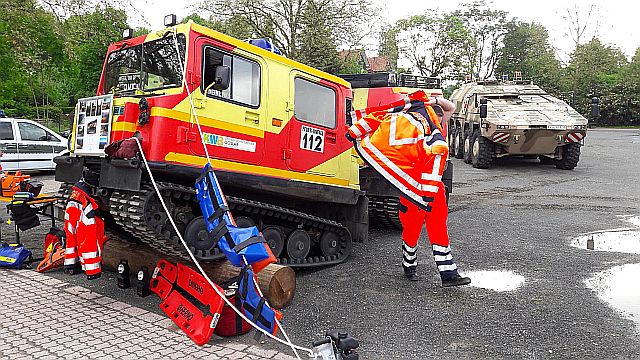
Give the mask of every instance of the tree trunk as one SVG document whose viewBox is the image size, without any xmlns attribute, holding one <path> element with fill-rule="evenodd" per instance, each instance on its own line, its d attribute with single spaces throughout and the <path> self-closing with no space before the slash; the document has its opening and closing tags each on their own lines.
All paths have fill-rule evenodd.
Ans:
<svg viewBox="0 0 640 360">
<path fill-rule="evenodd" d="M 165 255 L 147 245 L 124 242 L 113 238 L 104 243 L 104 250 L 103 264 L 106 269 L 115 271 L 121 259 L 127 259 L 131 271 L 131 275 L 135 276 L 140 267 L 145 266 L 152 272 L 159 260 L 164 259 L 174 263 L 181 262 L 193 268 L 191 262 Z M 296 286 L 295 273 L 291 268 L 275 264 L 271 264 L 258 274 L 258 284 L 269 304 L 274 308 L 281 309 L 290 305 L 294 295 Z M 233 266 L 228 260 L 212 262 L 201 263 L 203 268 L 212 281 L 218 284 L 230 279 L 239 274 L 240 269 Z"/>
</svg>

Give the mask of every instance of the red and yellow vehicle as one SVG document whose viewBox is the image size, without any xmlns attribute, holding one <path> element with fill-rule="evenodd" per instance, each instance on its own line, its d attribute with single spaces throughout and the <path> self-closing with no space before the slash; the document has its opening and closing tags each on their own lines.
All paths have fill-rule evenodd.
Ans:
<svg viewBox="0 0 640 360">
<path fill-rule="evenodd" d="M 365 240 L 368 232 L 367 198 L 360 189 L 358 159 L 345 135 L 352 94 L 349 83 L 342 79 L 202 26 L 189 22 L 138 37 L 125 39 L 109 46 L 96 98 L 81 99 L 78 105 L 70 156 L 56 158 L 56 179 L 69 183 L 76 181 L 87 168 L 99 174 L 98 194 L 103 197 L 115 222 L 137 238 L 171 254 L 180 251 L 178 241 L 138 159 L 118 159 L 106 157 L 103 149 L 109 143 L 137 136 L 164 197 L 169 200 L 172 216 L 197 256 L 206 260 L 221 256 L 208 234 L 194 195 L 193 184 L 206 161 L 204 145 L 212 158 L 212 162 L 238 224 L 258 225 L 280 263 L 303 267 L 342 262 L 350 254 L 352 240 Z M 202 138 L 198 129 L 196 115 L 202 129 Z"/>
<path fill-rule="evenodd" d="M 341 75 L 345 80 L 349 81 L 353 89 L 353 109 L 363 109 L 390 103 L 394 101 L 401 100 L 403 96 L 422 89 L 429 96 L 442 96 L 441 78 L 429 77 L 408 74 L 378 73 Z M 360 188 L 367 194 L 368 202 L 369 221 L 372 226 L 401 228 L 398 214 L 399 194 L 389 185 L 387 181 L 371 168 L 365 166 L 360 169 Z M 453 164 L 449 158 L 442 178 L 447 192 L 447 198 L 452 189 L 453 169 Z M 447 122 L 443 122 L 444 132 L 448 134 Z M 441 109 L 434 107 L 435 112 Z"/>
</svg>

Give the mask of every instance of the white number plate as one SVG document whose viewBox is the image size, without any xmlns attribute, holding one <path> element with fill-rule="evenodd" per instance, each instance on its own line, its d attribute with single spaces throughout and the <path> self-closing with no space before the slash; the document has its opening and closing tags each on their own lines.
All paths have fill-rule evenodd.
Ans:
<svg viewBox="0 0 640 360">
<path fill-rule="evenodd" d="M 547 128 L 549 130 L 566 130 L 566 126 L 564 125 L 548 125 Z"/>
<path fill-rule="evenodd" d="M 325 136 L 325 132 L 324 130 L 302 125 L 301 130 L 300 144 L 300 148 L 304 150 L 313 151 L 323 153 L 324 149 Z"/>
</svg>

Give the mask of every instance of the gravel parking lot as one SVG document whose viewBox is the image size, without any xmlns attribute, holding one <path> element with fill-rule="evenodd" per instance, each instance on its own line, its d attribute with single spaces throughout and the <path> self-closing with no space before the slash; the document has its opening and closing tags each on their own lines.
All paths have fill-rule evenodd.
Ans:
<svg viewBox="0 0 640 360">
<path fill-rule="evenodd" d="M 284 327 L 297 344 L 307 345 L 321 337 L 327 330 L 344 329 L 361 341 L 361 359 L 467 359 L 492 358 L 515 359 L 581 359 L 640 358 L 640 326 L 601 300 L 584 282 L 594 274 L 620 265 L 640 263 L 640 254 L 594 251 L 568 246 L 573 238 L 586 233 L 630 226 L 626 219 L 640 214 L 640 131 L 597 129 L 589 132 L 578 167 L 571 171 L 558 170 L 553 165 L 541 165 L 537 159 L 503 159 L 487 170 L 476 169 L 455 159 L 454 191 L 450 200 L 449 228 L 454 256 L 463 273 L 468 271 L 475 285 L 487 280 L 478 271 L 509 271 L 524 278 L 524 284 L 512 290 L 498 291 L 474 286 L 442 289 L 424 232 L 419 251 L 421 281 L 411 283 L 403 278 L 401 267 L 400 230 L 371 229 L 369 242 L 354 245 L 354 254 L 348 262 L 333 267 L 298 272 L 297 290 L 293 303 L 284 313 Z M 96 292 L 112 292 L 109 296 L 158 314 L 157 302 L 114 291 L 115 281 L 107 278 L 91 285 Z M 31 232 L 24 235 L 26 244 L 42 240 L 42 235 Z M 268 340 L 262 347 L 286 351 Z M 5 237 L 13 230 L 4 222 L 2 228 Z M 253 341 L 246 337 L 236 341 L 241 343 Z M 628 287 L 639 287 L 637 279 Z M 61 279 L 63 274 L 51 273 Z"/>
</svg>

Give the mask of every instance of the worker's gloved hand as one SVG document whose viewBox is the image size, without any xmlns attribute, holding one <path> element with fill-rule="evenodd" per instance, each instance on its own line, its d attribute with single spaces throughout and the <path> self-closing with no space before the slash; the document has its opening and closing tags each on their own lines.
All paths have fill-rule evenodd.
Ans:
<svg viewBox="0 0 640 360">
<path fill-rule="evenodd" d="M 355 142 L 356 140 L 356 139 L 352 137 L 348 131 L 347 131 L 345 135 L 346 138 L 351 142 Z"/>
</svg>

